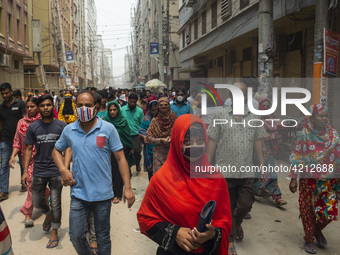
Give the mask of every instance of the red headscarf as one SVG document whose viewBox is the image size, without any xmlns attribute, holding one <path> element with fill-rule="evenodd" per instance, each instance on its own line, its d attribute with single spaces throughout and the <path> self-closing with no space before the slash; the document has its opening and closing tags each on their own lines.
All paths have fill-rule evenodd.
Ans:
<svg viewBox="0 0 340 255">
<path fill-rule="evenodd" d="M 219 255 L 223 255 L 228 254 L 228 239 L 231 229 L 232 222 L 228 188 L 225 180 L 222 175 L 218 174 L 214 176 L 216 178 L 190 178 L 190 162 L 183 157 L 182 151 L 182 147 L 185 135 L 190 126 L 195 123 L 201 123 L 206 134 L 204 124 L 200 118 L 194 115 L 186 114 L 178 118 L 175 123 L 172 131 L 171 140 L 171 145 L 167 160 L 157 173 L 152 177 L 137 215 L 138 220 L 141 232 L 147 236 L 146 232 L 159 222 L 168 222 L 175 225 L 192 229 L 197 226 L 201 211 L 204 206 L 208 201 L 212 200 L 216 201 L 216 205 L 212 225 L 221 228 L 222 232 L 222 240 L 217 250 Z M 196 164 L 202 166 L 210 166 L 206 153 Z M 204 252 L 202 247 L 194 253 Z"/>
<path fill-rule="evenodd" d="M 148 97 L 147 102 L 148 104 L 152 101 L 157 100 L 157 99 L 154 95 L 150 95 L 152 96 Z M 143 110 L 144 115 L 146 115 L 148 111 L 147 106 L 147 105 L 146 105 Z"/>
</svg>

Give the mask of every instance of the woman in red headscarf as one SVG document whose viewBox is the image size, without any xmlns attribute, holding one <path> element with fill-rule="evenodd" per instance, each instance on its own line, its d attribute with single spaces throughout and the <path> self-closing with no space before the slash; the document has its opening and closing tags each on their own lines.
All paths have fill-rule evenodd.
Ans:
<svg viewBox="0 0 340 255">
<path fill-rule="evenodd" d="M 201 119 L 194 115 L 185 114 L 177 119 L 172 130 L 171 138 L 171 145 L 167 160 L 159 171 L 152 177 L 137 215 L 141 232 L 160 245 L 157 251 L 157 255 L 167 254 L 171 255 L 192 254 L 214 254 L 223 255 L 228 254 L 228 237 L 231 230 L 232 220 L 228 190 L 226 182 L 222 175 L 209 173 L 203 174 L 195 171 L 198 165 L 202 169 L 214 169 L 209 163 L 205 151 L 205 147 L 207 139 L 205 127 Z M 207 230 L 201 234 L 196 228 L 202 208 L 211 200 L 215 201 L 216 205 L 211 224 L 206 224 Z"/>
</svg>

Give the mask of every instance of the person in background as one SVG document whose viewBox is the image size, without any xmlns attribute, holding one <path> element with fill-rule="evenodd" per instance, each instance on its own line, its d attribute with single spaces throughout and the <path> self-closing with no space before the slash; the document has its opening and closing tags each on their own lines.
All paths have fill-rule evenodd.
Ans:
<svg viewBox="0 0 340 255">
<path fill-rule="evenodd" d="M 150 90 L 146 90 L 146 92 L 145 92 L 148 99 L 151 95 L 151 91 Z"/>
<path fill-rule="evenodd" d="M 109 92 L 107 96 L 107 101 L 110 102 L 115 100 L 117 101 L 119 100 L 116 100 L 116 93 L 112 92 L 113 93 Z"/>
<path fill-rule="evenodd" d="M 52 91 L 52 96 L 54 101 L 53 102 L 55 106 L 57 102 L 57 94 L 56 96 L 54 91 Z"/>
<path fill-rule="evenodd" d="M 34 90 L 34 97 L 38 98 L 42 95 L 39 94 L 39 90 Z"/>
<path fill-rule="evenodd" d="M 59 113 L 59 111 L 61 106 L 64 101 L 64 90 L 60 89 L 62 90 L 59 90 L 59 95 L 58 95 L 56 100 L 55 107 Z"/>
<path fill-rule="evenodd" d="M 143 110 L 136 106 L 138 98 L 137 94 L 131 94 L 129 97 L 128 104 L 121 108 L 121 112 L 122 114 L 126 119 L 129 125 L 134 146 L 134 156 L 136 163 L 136 167 L 137 175 L 141 170 L 140 164 L 141 158 L 141 154 L 142 148 L 141 139 L 138 134 L 139 132 L 139 128 L 144 118 Z"/>
<path fill-rule="evenodd" d="M 253 76 L 244 76 L 242 79 L 242 83 L 244 83 L 245 84 L 247 88 L 252 88 L 252 93 L 253 91 L 252 97 L 253 95 L 252 103 L 255 109 L 259 109 L 259 105 L 256 99 L 254 98 L 258 90 L 260 84 L 259 83 L 258 78 L 257 78 Z M 225 108 L 226 106 L 230 106 L 232 105 L 232 101 L 231 97 L 227 99 L 224 104 Z"/>
<path fill-rule="evenodd" d="M 73 94 L 72 99 L 75 103 L 75 101 L 78 93 L 78 90 L 76 89 L 74 90 L 72 96 Z"/>
<path fill-rule="evenodd" d="M 168 153 L 170 148 L 170 138 L 172 129 L 175 122 L 177 118 L 177 115 L 171 111 L 169 100 L 165 97 L 158 99 L 158 111 L 156 115 L 152 120 L 147 131 L 147 137 L 146 139 L 147 143 L 154 143 L 153 152 L 153 174 L 155 174 L 162 166 L 167 158 Z"/>
<path fill-rule="evenodd" d="M 171 109 L 178 117 L 184 114 L 188 114 L 193 113 L 193 110 L 190 104 L 186 103 L 185 100 L 186 97 L 185 90 L 184 88 L 178 88 L 176 92 L 176 98 L 172 104 L 171 105 Z"/>
<path fill-rule="evenodd" d="M 0 207 L 0 249 L 0 254 L 5 255 L 14 255 L 14 253 L 12 247 L 12 241 L 9 228 L 6 222 L 1 206 Z"/>
<path fill-rule="evenodd" d="M 142 92 L 139 94 L 139 98 L 137 102 L 137 106 L 143 110 L 145 108 L 146 104 L 145 100 L 143 103 L 144 98 L 145 99 L 147 99 L 146 93 Z"/>
<path fill-rule="evenodd" d="M 111 101 L 108 105 L 108 111 L 102 119 L 114 125 L 119 134 L 120 140 L 123 146 L 124 154 L 129 166 L 130 174 L 131 176 L 131 166 L 135 165 L 134 152 L 134 145 L 131 137 L 131 133 L 129 125 L 126 119 L 122 114 L 119 104 L 115 101 Z M 123 191 L 123 181 L 120 174 L 118 163 L 114 155 L 111 156 L 112 176 L 112 181 L 114 196 L 113 203 L 116 204 L 122 199 Z"/>
<path fill-rule="evenodd" d="M 105 115 L 106 117 L 107 111 L 107 101 L 108 103 L 107 98 L 107 92 L 105 90 L 101 90 L 96 94 L 99 94 L 101 97 L 100 106 L 99 110 L 97 114 L 97 116 L 103 118 Z"/>
<path fill-rule="evenodd" d="M 10 157 L 12 153 L 13 147 L 13 142 L 15 134 L 18 121 L 25 116 L 25 102 L 14 98 L 12 88 L 9 83 L 1 83 L 0 88 L 1 96 L 4 102 L 0 106 L 0 155 L 1 159 L 0 178 L 0 202 L 4 200 L 8 199 L 9 185 L 9 180 L 10 168 L 9 163 Z M 22 190 L 25 187 L 21 187 Z"/>
<path fill-rule="evenodd" d="M 69 91 L 66 91 L 66 93 L 64 97 L 64 101 L 61 106 L 58 115 L 58 119 L 68 124 L 75 122 L 77 118 L 75 104 L 72 99 L 72 96 Z"/>
<path fill-rule="evenodd" d="M 16 133 L 14 138 L 13 145 L 13 151 L 9 163 L 10 167 L 14 169 L 15 160 L 15 156 L 20 152 L 20 156 L 24 161 L 24 155 L 26 147 L 25 142 L 26 133 L 29 125 L 37 120 L 41 119 L 41 114 L 40 116 L 38 105 L 38 100 L 34 97 L 32 97 L 26 101 L 26 114 L 24 118 L 20 119 L 17 125 Z M 27 191 L 28 191 L 24 206 L 19 210 L 24 214 L 25 218 L 25 227 L 33 227 L 34 223 L 32 217 L 33 210 L 32 195 L 32 184 L 33 172 L 34 158 L 36 154 L 36 148 L 33 144 L 32 156 L 29 164 L 28 171 L 29 178 L 27 184 Z M 49 188 L 46 188 L 45 197 L 49 197 L 50 192 Z"/>
<path fill-rule="evenodd" d="M 157 104 L 158 104 L 156 99 L 154 96 L 148 98 L 147 112 L 145 115 L 141 125 L 139 129 L 139 134 L 143 139 L 144 144 L 143 149 L 144 167 L 144 171 L 148 172 L 148 176 L 149 180 L 150 180 L 153 174 L 153 150 L 154 144 L 148 142 L 146 138 L 147 136 L 147 131 L 153 118 L 157 113 L 158 109 Z"/>
<path fill-rule="evenodd" d="M 125 94 L 127 102 L 129 100 L 130 90 L 129 89 L 125 89 Z"/>
<path fill-rule="evenodd" d="M 18 89 L 17 89 L 13 91 L 13 95 L 15 99 L 16 98 L 18 100 L 23 100 L 22 94 L 20 90 Z"/>
<path fill-rule="evenodd" d="M 45 248 L 55 248 L 59 243 L 58 230 L 61 225 L 61 215 L 62 211 L 61 206 L 61 199 L 62 189 L 61 176 L 52 158 L 52 152 L 55 144 L 59 138 L 63 130 L 67 124 L 66 123 L 54 118 L 53 109 L 54 108 L 53 99 L 50 95 L 44 95 L 38 98 L 38 106 L 42 118 L 30 124 L 27 129 L 25 140 L 26 147 L 24 157 L 24 173 L 22 177 L 22 183 L 25 187 L 29 182 L 29 178 L 28 171 L 33 152 L 33 147 L 35 144 L 36 152 L 34 159 L 34 164 L 32 184 L 31 183 L 33 206 L 36 208 L 41 209 L 46 216 L 43 226 L 43 231 L 48 232 L 52 227 L 51 236 Z M 46 204 L 45 197 L 47 184 L 49 186 L 51 195 L 50 198 L 52 203 Z M 67 150 L 64 154 L 69 155 L 71 151 Z"/>
<path fill-rule="evenodd" d="M 228 197 L 228 190 L 226 182 L 220 173 L 207 173 L 207 177 L 193 178 L 194 170 L 194 164 L 206 168 L 211 167 L 205 152 L 207 137 L 203 122 L 199 117 L 192 115 L 183 115 L 175 121 L 172 131 L 170 151 L 164 164 L 151 179 L 138 212 L 137 217 L 141 232 L 159 245 L 156 254 L 161 255 L 210 254 L 223 255 L 228 254 L 228 238 L 232 224 L 231 209 Z M 211 224 L 205 224 L 206 230 L 200 234 L 196 228 L 200 218 L 202 209 L 212 199 L 216 204 Z"/>
<path fill-rule="evenodd" d="M 316 254 L 317 252 L 313 243 L 315 238 L 320 248 L 325 248 L 328 243 L 322 231 L 328 224 L 338 219 L 338 197 L 340 189 L 339 176 L 340 178 L 340 139 L 336 130 L 329 125 L 328 108 L 320 104 L 313 104 L 308 111 L 313 115 L 306 117 L 304 127 L 291 156 L 290 155 L 291 168 L 289 189 L 294 194 L 297 190 L 297 178 L 300 177 L 299 182 L 299 209 L 304 231 L 304 248 L 307 253 Z M 301 174 L 299 170 L 303 169 Z"/>
<path fill-rule="evenodd" d="M 97 88 L 95 87 L 91 87 L 90 89 L 91 93 L 95 94 L 96 92 L 97 94 Z"/>
<path fill-rule="evenodd" d="M 120 107 L 123 107 L 127 105 L 128 103 L 126 100 L 125 94 L 121 94 L 121 95 L 118 100 L 118 102 L 120 105 Z"/>
<path fill-rule="evenodd" d="M 150 95 L 152 96 L 148 97 L 147 101 L 147 105 L 145 106 L 143 110 L 144 116 L 146 115 L 148 111 L 147 106 L 150 102 L 155 100 L 156 102 L 157 100 L 157 99 L 154 95 Z"/>
<path fill-rule="evenodd" d="M 230 165 L 236 168 L 236 172 L 230 171 L 222 172 L 226 179 L 228 186 L 233 222 L 232 230 L 229 237 L 229 254 L 236 255 L 235 240 L 242 241 L 244 237 L 244 232 L 242 226 L 243 220 L 250 211 L 255 200 L 254 185 L 254 172 L 248 172 L 240 170 L 246 166 L 253 167 L 253 155 L 255 150 L 258 160 L 260 166 L 264 166 L 263 153 L 263 148 L 262 137 L 266 136 L 266 131 L 263 126 L 253 127 L 246 125 L 243 127 L 237 127 L 229 125 L 216 125 L 210 124 L 207 131 L 209 138 L 207 149 L 208 160 L 211 162 L 216 150 L 216 165 L 221 166 L 226 166 Z M 242 82 L 236 82 L 234 85 L 242 91 L 244 96 L 245 115 L 234 115 L 231 106 L 222 108 L 214 115 L 213 119 L 224 119 L 236 121 L 239 123 L 243 121 L 247 124 L 249 120 L 258 120 L 261 118 L 250 112 L 247 106 L 247 86 Z M 261 179 L 263 179 L 262 167 L 260 167 L 261 174 Z"/>
<path fill-rule="evenodd" d="M 263 181 L 260 178 L 260 173 L 255 173 L 254 186 L 255 191 L 255 195 L 265 197 L 271 196 L 276 206 L 279 207 L 287 204 L 287 202 L 281 199 L 282 192 L 279 187 L 278 182 L 277 173 L 273 171 L 265 173 Z M 264 155 L 264 162 L 266 167 L 270 166 L 275 167 L 275 159 L 274 154 L 278 155 L 277 154 L 278 146 L 278 142 L 277 142 L 279 134 L 277 132 L 277 126 L 275 122 L 269 121 L 265 119 L 275 119 L 275 117 L 271 115 L 267 116 L 261 116 L 261 120 L 263 121 L 267 134 L 262 138 L 264 147 L 263 149 Z M 260 110 L 266 110 L 270 109 L 270 100 L 267 98 L 260 98 L 258 102 Z M 258 160 L 255 154 L 255 165 L 258 165 Z"/>
</svg>

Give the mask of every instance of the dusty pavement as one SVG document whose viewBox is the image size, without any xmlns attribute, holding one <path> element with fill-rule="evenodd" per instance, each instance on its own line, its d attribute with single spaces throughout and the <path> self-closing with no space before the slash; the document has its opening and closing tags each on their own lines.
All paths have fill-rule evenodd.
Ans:
<svg viewBox="0 0 340 255">
<path fill-rule="evenodd" d="M 271 199 L 257 198 L 253 207 L 251 220 L 245 220 L 243 225 L 245 232 L 245 237 L 243 241 L 235 244 L 239 255 L 245 255 L 300 254 L 307 254 L 303 249 L 303 234 L 302 225 L 299 219 L 297 194 L 291 194 L 288 189 L 289 181 L 283 177 L 279 179 L 279 184 L 283 194 L 282 198 L 287 200 L 288 204 L 282 209 L 275 208 Z M 42 231 L 42 225 L 44 218 L 38 210 L 34 210 L 35 227 L 28 229 L 24 229 L 24 217 L 19 211 L 26 197 L 26 193 L 20 193 L 19 188 L 20 171 L 17 164 L 15 168 L 11 170 L 10 183 L 10 194 L 9 199 L 0 203 L 8 223 L 10 229 L 13 242 L 13 249 L 16 255 L 51 254 L 55 254 L 72 255 L 76 253 L 69 239 L 68 230 L 68 225 L 69 204 L 70 200 L 69 193 L 69 188 L 64 188 L 63 191 L 62 207 L 63 211 L 62 220 L 62 225 L 60 229 L 60 241 L 59 246 L 54 249 L 46 249 L 45 247 L 48 241 L 49 235 Z M 127 209 L 127 205 L 120 203 L 116 205 L 112 205 L 111 222 L 112 255 L 128 255 L 135 254 L 150 255 L 155 254 L 157 245 L 138 232 L 138 224 L 136 219 L 136 215 L 148 183 L 146 172 L 140 175 L 132 178 L 132 183 L 136 197 L 136 202 L 131 209 Z M 318 254 L 331 255 L 340 255 L 340 241 L 339 243 L 340 231 L 339 222 L 333 222 L 323 231 L 328 241 L 328 245 L 326 249 L 321 249 L 317 248 Z"/>
</svg>

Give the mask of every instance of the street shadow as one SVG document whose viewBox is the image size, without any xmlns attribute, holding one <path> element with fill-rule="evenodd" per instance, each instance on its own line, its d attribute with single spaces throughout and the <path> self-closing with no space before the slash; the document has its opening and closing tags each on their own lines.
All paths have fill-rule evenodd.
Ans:
<svg viewBox="0 0 340 255">
<path fill-rule="evenodd" d="M 50 237 L 51 231 L 45 233 L 42 229 L 42 224 L 37 224 L 33 226 L 35 227 L 29 228 L 24 228 L 22 229 L 20 237 L 19 242 L 24 243 L 28 241 L 40 241 L 44 239 L 46 239 L 46 244 L 47 244 Z M 54 249 L 63 249 L 63 244 L 62 246 L 63 241 L 69 241 L 69 239 L 68 238 L 64 239 L 69 230 L 68 226 L 67 228 L 59 228 L 58 233 L 60 240 L 58 246 Z"/>
<path fill-rule="evenodd" d="M 270 206 L 270 207 L 278 209 L 282 211 L 286 211 L 287 209 L 282 206 L 279 207 L 275 206 L 275 204 L 272 198 L 270 197 L 261 197 L 255 196 L 255 202 L 261 203 L 263 205 Z"/>
<path fill-rule="evenodd" d="M 19 191 L 21 187 L 21 185 L 12 185 L 12 183 L 9 187 L 9 193 Z M 21 192 L 20 193 L 28 195 L 27 194 L 26 192 Z"/>
<path fill-rule="evenodd" d="M 22 206 L 18 206 L 18 207 L 13 208 L 7 218 L 9 219 L 13 219 L 14 215 L 18 213 L 22 214 L 21 213 L 20 210 Z"/>
</svg>

